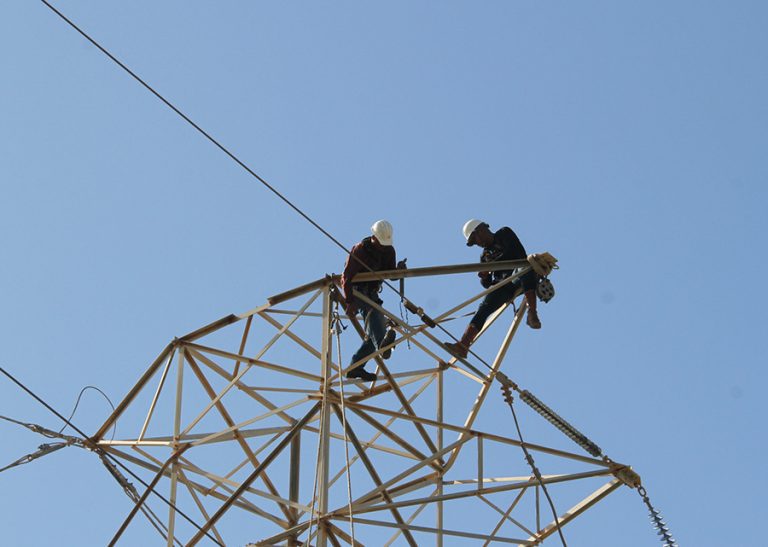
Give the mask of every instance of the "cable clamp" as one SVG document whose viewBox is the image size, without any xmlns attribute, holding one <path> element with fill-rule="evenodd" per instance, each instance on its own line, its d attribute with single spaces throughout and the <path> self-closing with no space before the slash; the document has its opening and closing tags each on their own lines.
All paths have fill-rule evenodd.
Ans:
<svg viewBox="0 0 768 547">
<path fill-rule="evenodd" d="M 430 317 L 424 312 L 423 308 L 417 306 L 412 302 L 406 298 L 403 298 L 403 304 L 407 310 L 419 316 L 424 323 L 431 328 L 435 328 L 437 325 L 434 320 Z"/>
<path fill-rule="evenodd" d="M 631 488 L 641 488 L 641 478 L 630 466 L 617 466 L 611 469 L 614 476 L 627 486 Z"/>
</svg>

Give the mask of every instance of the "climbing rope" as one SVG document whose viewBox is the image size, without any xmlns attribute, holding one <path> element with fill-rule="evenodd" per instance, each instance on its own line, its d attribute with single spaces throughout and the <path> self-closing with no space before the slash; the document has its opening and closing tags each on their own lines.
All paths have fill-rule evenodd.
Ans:
<svg viewBox="0 0 768 547">
<path fill-rule="evenodd" d="M 408 310 L 403 308 L 404 297 L 401 297 L 399 304 L 400 313 L 400 317 L 405 324 L 409 324 Z M 406 341 L 409 351 L 411 348 L 410 338 L 407 338 Z"/>
<path fill-rule="evenodd" d="M 656 510 L 652 505 L 645 489 L 643 486 L 638 486 L 637 490 L 642 499 L 649 511 L 649 515 L 655 529 L 656 529 L 664 547 L 678 547 L 677 543 L 674 539 L 668 527 L 662 518 L 660 511 Z"/>
<path fill-rule="evenodd" d="M 342 425 L 344 432 L 344 440 L 346 467 L 347 484 L 349 519 L 350 529 L 353 547 L 355 544 L 355 533 L 352 506 L 352 498 L 351 475 L 349 452 L 349 443 L 347 431 L 347 423 L 345 406 L 344 383 L 344 379 L 342 367 L 342 359 L 340 330 L 341 320 L 338 310 L 339 304 L 337 299 L 333 316 L 334 326 L 334 331 L 336 335 L 338 360 L 337 364 L 341 397 Z"/>
<path fill-rule="evenodd" d="M 561 527 L 556 509 L 543 480 L 541 474 L 525 444 L 513 404 L 514 399 L 510 387 L 507 383 L 502 382 L 501 388 L 504 400 L 507 402 L 511 411 L 521 445 L 525 458 L 547 499 L 553 515 L 555 524 L 563 546 L 567 547 L 567 545 Z"/>
<path fill-rule="evenodd" d="M 310 515 L 307 540 L 307 544 L 311 543 L 313 529 L 318 487 L 318 478 L 321 460 L 321 445 L 325 427 L 325 421 L 322 416 L 325 416 L 327 397 L 323 396 L 322 398 L 318 431 L 318 438 L 315 470 L 310 509 Z"/>
</svg>

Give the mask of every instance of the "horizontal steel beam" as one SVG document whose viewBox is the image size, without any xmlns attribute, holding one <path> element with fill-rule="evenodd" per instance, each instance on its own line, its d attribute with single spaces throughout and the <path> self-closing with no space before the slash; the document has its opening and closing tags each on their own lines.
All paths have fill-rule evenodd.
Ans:
<svg viewBox="0 0 768 547">
<path fill-rule="evenodd" d="M 490 272 L 528 267 L 530 266 L 526 259 L 481 263 L 472 263 L 393 270 L 358 273 L 351 281 L 356 282 L 374 281 L 384 279 L 393 280 L 408 278 L 466 273 L 486 271 Z M 269 304 L 274 305 L 285 301 L 310 291 L 315 290 L 331 282 L 340 283 L 341 275 L 333 274 L 316 280 L 268 298 Z"/>
<path fill-rule="evenodd" d="M 378 280 L 383 278 L 395 280 L 396 279 L 442 275 L 488 271 L 511 270 L 530 266 L 526 259 L 515 260 L 481 263 L 470 263 L 451 265 L 404 269 L 373 272 L 365 272 L 357 274 L 352 280 L 354 282 L 360 282 Z M 334 280 L 341 276 L 333 276 Z"/>
</svg>

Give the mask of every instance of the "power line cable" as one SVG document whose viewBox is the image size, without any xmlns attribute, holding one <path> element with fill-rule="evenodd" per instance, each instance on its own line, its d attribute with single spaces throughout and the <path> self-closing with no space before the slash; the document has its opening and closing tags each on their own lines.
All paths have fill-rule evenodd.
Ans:
<svg viewBox="0 0 768 547">
<path fill-rule="evenodd" d="M 520 443 L 526 461 L 529 465 L 547 500 L 553 515 L 555 525 L 563 547 L 567 547 L 566 541 L 561 528 L 561 524 L 558 516 L 557 511 L 539 470 L 536 465 L 533 457 L 528 450 L 524 440 L 513 403 L 513 397 L 511 392 L 512 386 L 502 382 L 502 391 L 504 400 L 507 402 L 512 414 Z"/>
<path fill-rule="evenodd" d="M 370 272 L 376 273 L 372 268 L 359 258 L 351 254 L 350 250 L 312 218 L 241 160 L 232 152 L 190 118 L 111 53 L 61 12 L 45 0 L 40 1 L 82 36 L 96 47 L 140 84 L 154 95 L 179 116 L 241 167 L 265 187 L 346 253 Z M 456 337 L 441 325 L 433 323 L 428 317 L 430 323 L 437 327 L 452 339 L 458 342 Z M 381 276 L 380 281 L 394 292 L 399 294 L 399 290 Z M 492 367 L 484 360 L 469 349 L 470 353 L 489 369 Z M 422 320 L 427 316 L 423 313 Z"/>
<path fill-rule="evenodd" d="M 41 0 L 42 2 L 75 30 L 96 47 L 172 110 L 213 144 L 244 169 L 281 200 L 342 249 L 349 252 L 344 245 L 274 187 L 242 161 L 232 152 L 185 114 L 106 49 L 46 0 Z"/>
</svg>

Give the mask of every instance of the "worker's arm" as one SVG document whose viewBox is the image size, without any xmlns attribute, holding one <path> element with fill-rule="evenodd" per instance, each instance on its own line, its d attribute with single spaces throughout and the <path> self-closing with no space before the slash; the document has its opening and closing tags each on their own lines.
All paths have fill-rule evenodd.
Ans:
<svg viewBox="0 0 768 547">
<path fill-rule="evenodd" d="M 347 259 L 343 273 L 341 282 L 345 300 L 347 304 L 345 310 L 348 315 L 353 315 L 357 309 L 351 281 L 359 272 L 363 270 L 361 254 L 361 245 L 357 244 L 351 249 L 350 254 Z"/>
<path fill-rule="evenodd" d="M 485 289 L 490 288 L 493 284 L 493 276 L 491 272 L 482 271 L 477 274 L 480 279 L 481 284 Z M 480 263 L 493 262 L 490 253 L 487 249 L 484 249 L 481 255 Z"/>
</svg>

